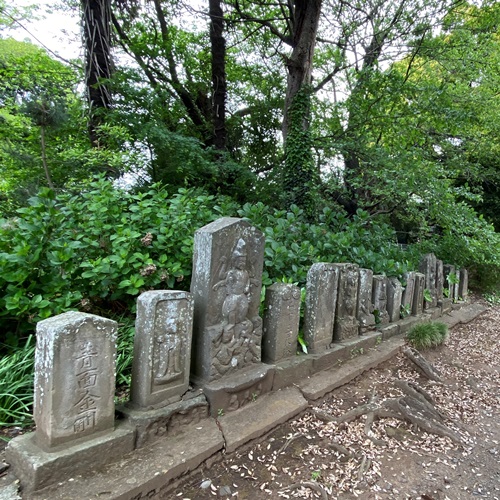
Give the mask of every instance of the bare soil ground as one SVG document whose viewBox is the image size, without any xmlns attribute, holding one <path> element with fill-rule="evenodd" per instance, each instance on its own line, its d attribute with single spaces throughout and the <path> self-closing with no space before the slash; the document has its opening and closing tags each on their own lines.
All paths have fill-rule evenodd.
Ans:
<svg viewBox="0 0 500 500">
<path fill-rule="evenodd" d="M 390 499 L 457 500 L 473 498 L 500 499 L 500 306 L 491 308 L 469 324 L 455 327 L 444 345 L 421 353 L 441 373 L 444 383 L 431 382 L 402 354 L 340 388 L 298 418 L 280 427 L 260 441 L 224 458 L 219 462 L 198 471 L 181 482 L 165 498 L 199 500 L 213 498 L 266 499 L 315 498 L 326 499 Z M 398 379 L 415 382 L 432 396 L 436 409 L 445 416 L 446 425 L 460 437 L 462 444 L 456 444 L 447 437 L 439 437 L 399 419 L 383 418 L 374 421 L 370 429 L 365 429 L 366 414 L 348 423 L 325 422 L 324 414 L 337 417 L 376 398 L 379 402 L 402 395 L 393 382 Z"/>
</svg>

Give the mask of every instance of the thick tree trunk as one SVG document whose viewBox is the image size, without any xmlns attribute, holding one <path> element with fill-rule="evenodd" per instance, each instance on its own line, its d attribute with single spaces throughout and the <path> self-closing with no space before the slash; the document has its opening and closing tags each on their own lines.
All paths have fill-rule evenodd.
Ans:
<svg viewBox="0 0 500 500">
<path fill-rule="evenodd" d="M 210 30 L 212 65 L 213 106 L 213 117 L 214 145 L 217 150 L 226 150 L 226 122 L 225 118 L 226 110 L 226 100 L 227 90 L 225 66 L 225 56 L 226 50 L 225 39 L 223 35 L 224 24 L 223 13 L 220 0 L 209 0 Z"/>
<path fill-rule="evenodd" d="M 111 5 L 110 0 L 81 0 L 83 19 L 83 34 L 85 49 L 86 84 L 88 100 L 90 109 L 88 127 L 91 142 L 94 147 L 101 146 L 97 128 L 102 122 L 102 110 L 108 109 L 111 104 L 111 94 L 105 81 L 111 77 L 112 71 L 111 46 Z"/>
<path fill-rule="evenodd" d="M 293 48 L 292 53 L 287 62 L 287 87 L 285 99 L 285 104 L 283 128 L 283 136 L 285 144 L 287 139 L 290 123 L 290 108 L 297 93 L 305 86 L 311 84 L 313 64 L 313 58 L 320 15 L 321 12 L 322 0 L 296 0 L 294 3 L 294 8 L 291 13 L 292 15 L 291 23 L 293 27 Z M 306 118 L 304 121 L 304 129 L 308 127 Z"/>
</svg>

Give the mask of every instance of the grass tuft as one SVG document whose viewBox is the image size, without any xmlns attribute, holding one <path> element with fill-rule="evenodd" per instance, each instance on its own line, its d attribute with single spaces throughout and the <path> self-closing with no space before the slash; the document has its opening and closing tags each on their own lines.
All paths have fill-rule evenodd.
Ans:
<svg viewBox="0 0 500 500">
<path fill-rule="evenodd" d="M 422 349 L 434 347 L 442 344 L 448 336 L 448 328 L 446 324 L 441 322 L 432 322 L 428 323 L 421 323 L 413 327 L 407 334 L 407 339 L 412 346 L 417 349 Z"/>
</svg>

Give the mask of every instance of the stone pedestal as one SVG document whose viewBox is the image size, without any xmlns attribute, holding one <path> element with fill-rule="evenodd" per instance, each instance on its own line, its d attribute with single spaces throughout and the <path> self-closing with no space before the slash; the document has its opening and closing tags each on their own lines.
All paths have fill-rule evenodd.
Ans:
<svg viewBox="0 0 500 500">
<path fill-rule="evenodd" d="M 222 218 L 196 231 L 194 239 L 193 273 L 191 287 L 194 303 L 193 353 L 191 367 L 194 381 L 199 384 L 207 383 L 236 372 L 246 366 L 261 362 L 262 322 L 259 312 L 264 249 L 264 234 L 244 220 L 235 218 Z"/>
<path fill-rule="evenodd" d="M 327 349 L 333 341 L 333 332 L 338 289 L 339 268 L 336 265 L 328 263 L 317 263 L 312 265 L 307 274 L 306 299 L 305 306 L 304 329 L 304 338 L 306 342 L 310 353 L 317 353 Z"/>
<path fill-rule="evenodd" d="M 299 327 L 301 294 L 300 290 L 296 285 L 281 283 L 276 283 L 266 289 L 265 306 L 265 311 L 263 321 L 263 330 L 262 361 L 272 363 L 296 355 L 297 347 L 297 340 Z"/>
<path fill-rule="evenodd" d="M 178 291 L 149 291 L 140 295 L 137 301 L 136 331 L 134 341 L 134 352 L 131 389 L 131 406 L 136 408 L 149 409 L 160 407 L 180 400 L 183 394 L 188 390 L 189 384 L 193 312 L 193 304 L 189 293 Z"/>
</svg>

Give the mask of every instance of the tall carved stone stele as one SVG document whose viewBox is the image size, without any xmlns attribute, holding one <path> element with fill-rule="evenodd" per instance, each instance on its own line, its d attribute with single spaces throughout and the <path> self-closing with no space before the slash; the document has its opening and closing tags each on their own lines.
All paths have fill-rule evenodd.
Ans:
<svg viewBox="0 0 500 500">
<path fill-rule="evenodd" d="M 361 333 L 366 331 L 375 326 L 375 317 L 373 313 L 372 295 L 373 281 L 373 270 L 361 268 L 359 271 L 358 305 L 357 314 L 357 318 L 360 325 Z"/>
<path fill-rule="evenodd" d="M 276 362 L 291 356 L 295 356 L 297 348 L 297 340 L 299 327 L 301 294 L 300 289 L 295 285 L 283 283 L 276 283 L 266 289 L 265 304 L 265 310 L 263 324 L 262 358 L 264 362 Z"/>
<path fill-rule="evenodd" d="M 436 297 L 439 305 L 442 301 L 444 297 L 444 274 L 443 261 L 438 259 L 436 261 Z"/>
<path fill-rule="evenodd" d="M 359 335 L 359 323 L 357 319 L 358 290 L 359 284 L 359 270 L 358 265 L 347 263 L 345 264 L 335 264 L 339 270 L 337 302 L 333 337 L 334 341 L 342 341 Z"/>
<path fill-rule="evenodd" d="M 402 299 L 402 306 L 406 314 L 412 314 L 413 302 L 415 287 L 415 273 L 414 271 L 405 273 L 404 277 L 405 285 L 403 292 Z"/>
<path fill-rule="evenodd" d="M 457 298 L 455 294 L 455 281 L 457 277 L 457 274 L 455 266 L 447 264 L 443 265 L 444 279 L 444 286 L 448 291 L 448 298 L 454 302 Z"/>
<path fill-rule="evenodd" d="M 337 299 L 338 287 L 339 268 L 335 264 L 327 263 L 315 263 L 310 268 L 307 275 L 306 294 L 304 324 L 304 337 L 310 353 L 319 353 L 329 348 L 333 341 L 333 337 L 334 323 Z"/>
<path fill-rule="evenodd" d="M 460 300 L 462 300 L 466 301 L 468 297 L 468 273 L 467 269 L 463 268 L 459 270 L 459 273 L 458 296 Z"/>
<path fill-rule="evenodd" d="M 372 299 L 373 303 L 374 311 L 378 311 L 379 320 L 379 324 L 383 325 L 388 324 L 390 319 L 387 309 L 387 277 L 383 275 L 373 275 L 373 286 Z"/>
<path fill-rule="evenodd" d="M 421 273 L 415 273 L 415 287 L 413 299 L 412 312 L 413 315 L 418 315 L 423 313 L 424 301 L 425 279 L 425 275 Z"/>
<path fill-rule="evenodd" d="M 429 291 L 431 300 L 429 301 L 426 300 L 424 304 L 424 308 L 431 308 L 437 306 L 436 275 L 436 258 L 434 254 L 430 253 L 423 256 L 419 264 L 419 271 L 425 275 L 425 288 Z"/>
<path fill-rule="evenodd" d="M 34 418 L 36 425 L 36 442 L 39 447 L 47 451 L 61 444 L 70 444 L 75 441 L 79 442 L 94 438 L 114 429 L 115 406 L 114 401 L 117 322 L 90 314 L 78 312 L 68 312 L 42 321 L 37 324 L 37 341 L 35 359 L 35 377 Z"/>
<path fill-rule="evenodd" d="M 189 383 L 193 312 L 193 302 L 190 293 L 178 291 L 165 291 L 148 291 L 140 295 L 137 301 L 136 329 L 134 341 L 134 352 L 131 389 L 131 406 L 137 408 L 145 408 L 159 407 L 178 401 L 188 389 Z"/>
<path fill-rule="evenodd" d="M 389 317 L 390 322 L 397 322 L 400 318 L 401 306 L 402 300 L 403 288 L 399 280 L 394 277 L 392 277 L 387 280 L 387 309 Z"/>
<path fill-rule="evenodd" d="M 197 230 L 194 239 L 194 255 L 191 291 L 194 301 L 193 355 L 192 372 L 195 382 L 200 383 L 213 381 L 253 363 L 261 361 L 262 322 L 259 312 L 265 239 L 261 232 L 244 220 L 236 218 L 222 218 Z"/>
</svg>

